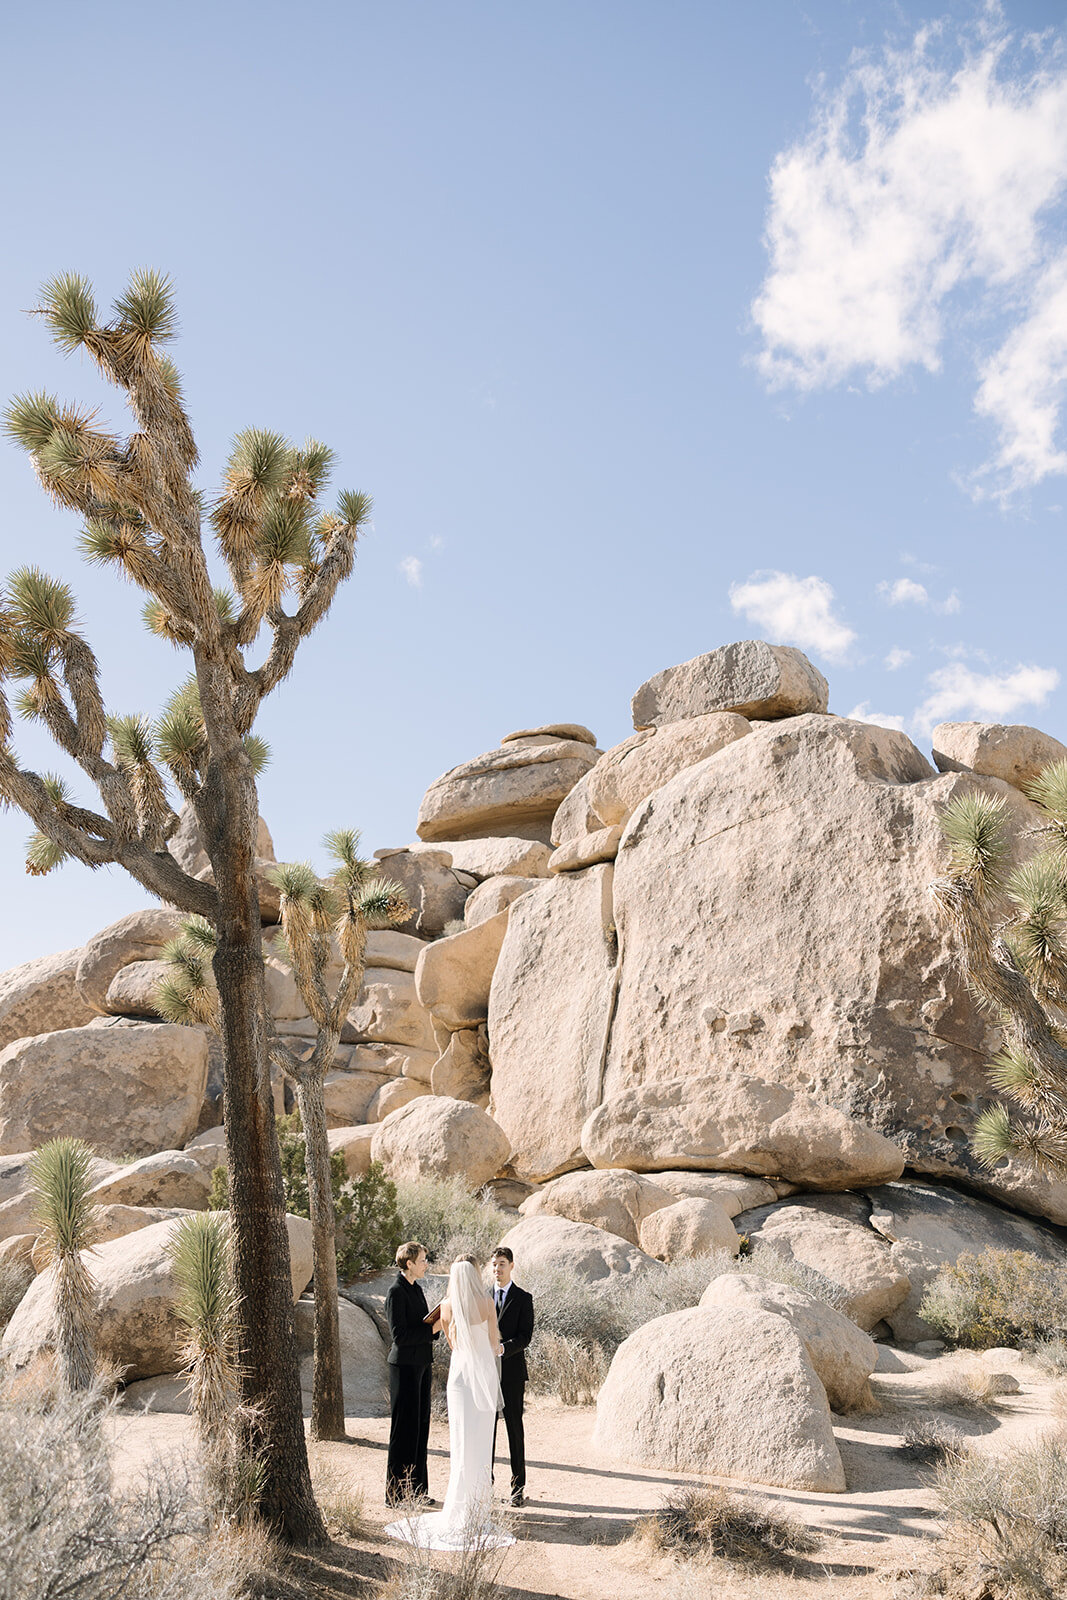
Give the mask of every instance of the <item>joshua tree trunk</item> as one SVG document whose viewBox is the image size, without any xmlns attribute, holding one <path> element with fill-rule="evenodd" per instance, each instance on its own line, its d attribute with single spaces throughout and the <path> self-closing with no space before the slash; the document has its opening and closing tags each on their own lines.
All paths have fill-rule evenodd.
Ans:
<svg viewBox="0 0 1067 1600">
<path fill-rule="evenodd" d="M 246 759 L 238 749 L 217 804 L 205 806 L 201 822 L 219 896 L 218 939 L 213 965 L 219 996 L 225 1058 L 224 1117 L 227 1134 L 234 1276 L 237 1296 L 238 1356 L 243 1401 L 248 1415 L 246 1444 L 264 1473 L 258 1507 L 263 1518 L 288 1542 L 305 1546 L 325 1541 L 325 1530 L 313 1495 L 304 1432 L 292 1303 L 289 1252 L 267 1047 L 265 990 L 257 887 L 253 869 L 257 810 L 255 785 Z M 210 773 L 206 790 L 216 788 Z"/>
<path fill-rule="evenodd" d="M 340 1356 L 337 1300 L 336 1227 L 332 1192 L 323 1077 L 319 1071 L 297 1081 L 297 1095 L 305 1136 L 306 1173 L 314 1244 L 315 1278 L 314 1370 L 311 1433 L 316 1440 L 343 1440 L 346 1436 L 343 1386 Z"/>
</svg>

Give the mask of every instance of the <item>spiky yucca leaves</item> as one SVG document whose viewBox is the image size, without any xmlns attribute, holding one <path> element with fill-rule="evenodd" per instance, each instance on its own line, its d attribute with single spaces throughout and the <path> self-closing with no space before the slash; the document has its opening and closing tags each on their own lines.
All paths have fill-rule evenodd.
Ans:
<svg viewBox="0 0 1067 1600">
<path fill-rule="evenodd" d="M 94 1281 L 80 1254 L 92 1246 L 95 1236 L 96 1208 L 90 1199 L 92 1152 L 82 1141 L 65 1137 L 52 1140 L 37 1151 L 31 1160 L 31 1173 L 36 1193 L 36 1209 L 41 1228 L 40 1241 L 54 1273 L 54 1311 L 57 1366 L 63 1383 L 71 1391 L 87 1390 L 94 1383 L 96 1297 Z"/>
<path fill-rule="evenodd" d="M 156 987 L 153 998 L 160 1014 L 168 1022 L 186 1025 L 207 1025 L 217 1032 L 220 1024 L 219 999 L 211 967 L 212 959 L 217 948 L 217 935 L 212 925 L 202 918 L 192 917 L 184 920 L 180 935 L 164 945 L 160 958 L 169 968 L 168 974 Z"/>
<path fill-rule="evenodd" d="M 1005 800 L 973 790 L 958 797 L 944 811 L 940 824 L 951 849 L 949 876 L 931 886 L 943 919 L 953 928 L 968 984 L 1006 1029 L 1008 1043 L 989 1068 L 991 1086 L 1015 1102 L 1021 1116 L 1000 1101 L 984 1110 L 977 1121 L 972 1147 L 979 1161 L 992 1167 L 1005 1158 L 1019 1158 L 1029 1166 L 1056 1174 L 1067 1173 L 1067 792 L 1067 763 L 1060 763 L 1042 773 L 1027 791 L 1049 820 L 1042 830 L 1050 843 L 1012 871 L 1007 871 L 1011 848 Z"/>
<path fill-rule="evenodd" d="M 179 1290 L 174 1309 L 188 1331 L 182 1354 L 191 1407 L 208 1470 L 208 1475 L 218 1501 L 224 1505 L 230 1499 L 235 1453 L 234 1420 L 238 1391 L 236 1336 L 237 1299 L 232 1278 L 228 1214 L 218 1211 L 196 1212 L 182 1219 L 167 1246 Z"/>
</svg>

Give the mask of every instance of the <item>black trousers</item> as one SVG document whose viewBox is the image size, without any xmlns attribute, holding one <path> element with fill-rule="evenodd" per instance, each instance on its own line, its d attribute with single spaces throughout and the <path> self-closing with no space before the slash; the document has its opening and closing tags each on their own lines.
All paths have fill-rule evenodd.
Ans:
<svg viewBox="0 0 1067 1600">
<path fill-rule="evenodd" d="M 511 1470 L 511 1494 L 524 1492 L 526 1483 L 525 1445 L 523 1416 L 525 1384 L 524 1380 L 514 1384 L 502 1385 L 504 1423 L 507 1431 L 508 1448 Z M 494 1428 L 493 1455 L 495 1464 L 496 1450 L 496 1422 Z"/>
<path fill-rule="evenodd" d="M 427 1452 L 430 1416 L 432 1366 L 428 1363 L 424 1365 L 389 1365 L 391 1420 L 387 1466 L 386 1501 L 391 1504 L 407 1495 L 428 1495 Z"/>
</svg>

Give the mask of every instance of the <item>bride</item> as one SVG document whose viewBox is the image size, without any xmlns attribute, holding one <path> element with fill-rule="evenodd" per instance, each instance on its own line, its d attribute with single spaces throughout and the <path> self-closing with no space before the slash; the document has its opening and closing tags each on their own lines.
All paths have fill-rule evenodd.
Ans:
<svg viewBox="0 0 1067 1600">
<path fill-rule="evenodd" d="M 473 1546 L 498 1547 L 515 1542 L 510 1535 L 493 1526 L 491 1514 L 491 1480 L 494 1428 L 502 1403 L 498 1362 L 502 1349 L 492 1297 L 483 1285 L 472 1257 L 460 1257 L 451 1266 L 447 1298 L 440 1304 L 441 1322 L 452 1351 L 447 1389 L 450 1448 L 450 1477 L 442 1511 L 404 1519 L 388 1526 L 385 1533 L 425 1548 L 449 1550 Z"/>
</svg>

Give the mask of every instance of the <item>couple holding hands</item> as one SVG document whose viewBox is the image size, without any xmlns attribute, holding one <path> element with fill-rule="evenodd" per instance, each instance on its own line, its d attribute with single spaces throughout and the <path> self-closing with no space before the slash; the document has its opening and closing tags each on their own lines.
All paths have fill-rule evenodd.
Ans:
<svg viewBox="0 0 1067 1600">
<path fill-rule="evenodd" d="M 433 1342 L 443 1330 L 451 1350 L 447 1395 L 450 1443 L 450 1478 L 443 1509 L 389 1525 L 388 1534 L 431 1548 L 454 1549 L 475 1543 L 511 1544 L 511 1536 L 492 1527 L 491 1484 L 498 1416 L 503 1415 L 508 1437 L 511 1472 L 511 1505 L 522 1506 L 525 1494 L 523 1407 L 527 1371 L 524 1353 L 535 1328 L 532 1297 L 512 1280 L 514 1261 L 510 1248 L 500 1245 L 491 1258 L 493 1285 L 486 1287 L 472 1256 L 452 1262 L 446 1298 L 430 1312 L 419 1280 L 426 1274 L 427 1252 L 413 1240 L 397 1250 L 398 1274 L 386 1297 L 386 1313 L 392 1340 L 389 1356 L 391 1418 L 386 1491 L 387 1502 L 393 1505 L 410 1496 L 429 1506 L 427 1463 Z"/>
</svg>

